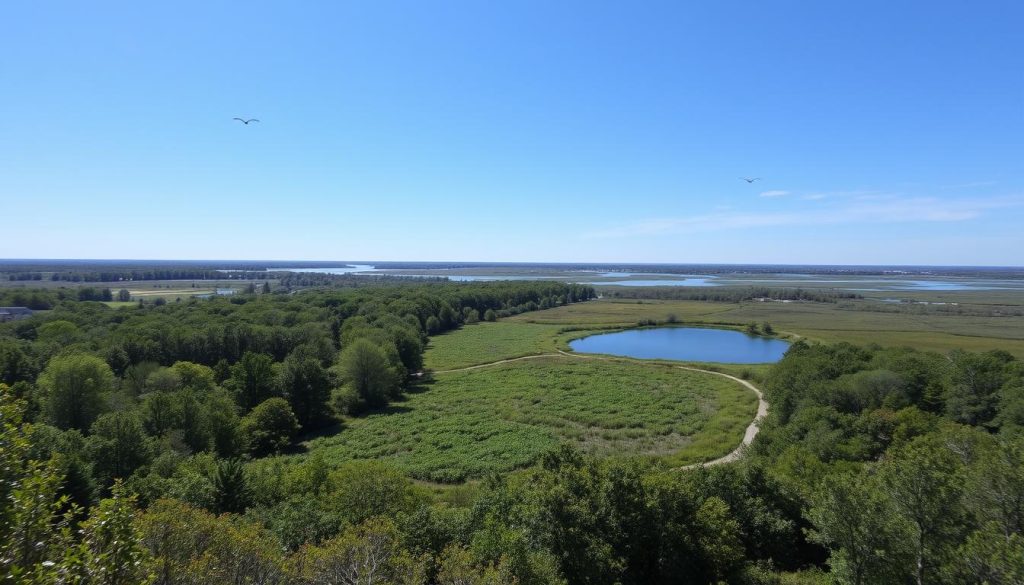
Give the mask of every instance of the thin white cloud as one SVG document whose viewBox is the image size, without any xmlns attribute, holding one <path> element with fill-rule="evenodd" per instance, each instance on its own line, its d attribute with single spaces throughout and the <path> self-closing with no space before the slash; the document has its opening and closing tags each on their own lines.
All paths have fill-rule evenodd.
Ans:
<svg viewBox="0 0 1024 585">
<path fill-rule="evenodd" d="M 822 193 L 816 193 L 814 194 L 809 194 L 802 197 L 802 199 L 807 200 L 819 200 L 826 199 L 829 195 Z"/>
<path fill-rule="evenodd" d="M 706 232 L 763 227 L 864 223 L 868 224 L 930 222 L 958 222 L 979 218 L 987 210 L 1024 206 L 1024 196 L 966 200 L 947 200 L 930 197 L 898 198 L 864 201 L 841 201 L 823 207 L 819 206 L 809 209 L 770 213 L 741 213 L 719 212 L 683 217 L 642 220 L 584 234 L 583 238 L 592 239 L 649 236 L 678 233 Z"/>
<path fill-rule="evenodd" d="M 775 197 L 787 196 L 791 192 L 784 190 L 768 190 L 770 191 L 761 192 L 759 197 L 764 197 L 768 198 Z"/>
</svg>

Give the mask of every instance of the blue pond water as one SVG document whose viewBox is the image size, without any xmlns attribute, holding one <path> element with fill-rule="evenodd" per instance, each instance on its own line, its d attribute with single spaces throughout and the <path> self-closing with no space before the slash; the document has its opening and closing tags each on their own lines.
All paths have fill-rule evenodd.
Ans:
<svg viewBox="0 0 1024 585">
<path fill-rule="evenodd" d="M 617 355 L 642 359 L 663 359 L 728 363 L 769 363 L 779 361 L 789 348 L 789 343 L 781 340 L 751 335 L 737 331 L 705 328 L 673 327 L 642 329 L 595 335 L 575 340 L 569 343 L 572 350 L 581 353 L 595 353 Z"/>
</svg>

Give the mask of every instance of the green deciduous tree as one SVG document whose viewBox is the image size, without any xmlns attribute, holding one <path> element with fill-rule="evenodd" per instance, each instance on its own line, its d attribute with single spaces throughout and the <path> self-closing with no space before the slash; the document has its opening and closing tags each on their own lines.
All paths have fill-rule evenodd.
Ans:
<svg viewBox="0 0 1024 585">
<path fill-rule="evenodd" d="M 283 448 L 288 445 L 291 439 L 299 430 L 298 422 L 287 401 L 281 398 L 271 398 L 256 406 L 249 414 L 243 417 L 239 425 L 239 431 L 248 450 L 256 457 L 278 452 Z"/>
<path fill-rule="evenodd" d="M 40 375 L 38 385 L 43 395 L 44 411 L 48 420 L 58 428 L 87 430 L 103 409 L 105 396 L 112 388 L 114 377 L 110 367 L 100 358 L 85 354 L 69 354 L 53 357 Z"/>
<path fill-rule="evenodd" d="M 119 411 L 104 414 L 95 421 L 90 430 L 90 435 L 87 440 L 87 451 L 94 464 L 96 476 L 105 485 L 109 485 L 117 478 L 128 478 L 137 468 L 148 463 L 152 458 L 153 449 L 140 421 L 138 415 L 130 411 Z"/>
<path fill-rule="evenodd" d="M 879 585 L 904 583 L 909 575 L 912 564 L 909 554 L 910 528 L 897 512 L 896 508 L 875 477 L 865 473 L 858 476 L 843 474 L 829 475 L 814 495 L 808 516 L 815 526 L 811 539 L 831 549 L 829 561 L 833 573 L 839 582 L 852 585 Z"/>
<path fill-rule="evenodd" d="M 373 519 L 357 527 L 351 528 L 341 535 L 318 546 L 303 547 L 297 554 L 296 573 L 300 583 L 311 585 L 333 585 L 339 583 L 386 583 L 396 585 L 418 585 L 426 582 L 425 559 L 414 557 L 402 547 L 400 535 L 393 523 L 385 519 Z"/>
<path fill-rule="evenodd" d="M 339 360 L 339 366 L 344 382 L 354 388 L 362 400 L 371 407 L 381 407 L 398 394 L 399 384 L 396 373 L 389 361 L 386 353 L 377 345 L 367 339 L 360 338 L 347 345 L 342 351 Z"/>
<path fill-rule="evenodd" d="M 317 359 L 309 356 L 291 355 L 284 362 L 281 371 L 281 382 L 284 393 L 300 425 L 305 430 L 315 428 L 330 420 L 328 408 L 332 385 L 330 375 Z"/>
<path fill-rule="evenodd" d="M 213 369 L 207 366 L 186 361 L 177 361 L 170 368 L 177 372 L 180 377 L 181 387 L 191 389 L 200 393 L 204 393 L 212 391 L 216 385 L 215 377 Z"/>
<path fill-rule="evenodd" d="M 234 391 L 238 403 L 244 411 L 248 411 L 267 399 L 279 395 L 279 385 L 273 359 L 270 355 L 249 352 L 245 352 L 239 362 L 230 368 L 231 376 L 227 383 Z"/>
<path fill-rule="evenodd" d="M 886 489 L 897 511 L 910 525 L 910 549 L 913 559 L 912 575 L 918 585 L 935 582 L 941 569 L 950 559 L 953 548 L 964 531 L 962 496 L 963 482 L 962 463 L 938 435 L 928 435 L 917 439 L 889 456 L 879 468 Z"/>
</svg>

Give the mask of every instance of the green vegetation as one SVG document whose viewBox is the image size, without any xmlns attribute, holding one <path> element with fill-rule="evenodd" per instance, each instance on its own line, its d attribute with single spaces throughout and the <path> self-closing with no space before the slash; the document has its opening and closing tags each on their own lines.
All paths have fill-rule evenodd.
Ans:
<svg viewBox="0 0 1024 585">
<path fill-rule="evenodd" d="M 447 370 L 521 356 L 554 352 L 558 347 L 553 339 L 564 327 L 555 325 L 534 325 L 503 320 L 495 323 L 487 322 L 465 327 L 449 333 L 432 337 L 425 355 L 425 367 L 434 370 Z"/>
<path fill-rule="evenodd" d="M 675 465 L 718 458 L 737 446 L 756 409 L 756 397 L 746 389 L 726 379 L 667 366 L 621 361 L 582 360 L 568 357 L 548 357 L 441 375 L 434 381 L 383 412 L 345 421 L 344 432 L 308 443 L 309 451 L 329 461 L 383 457 L 417 478 L 448 483 L 533 465 L 542 454 L 566 440 L 586 452 L 602 455 L 662 456 Z"/>
<path fill-rule="evenodd" d="M 109 307 L 103 290 L 21 289 L 0 294 L 40 304 L 40 314 L 0 325 L 0 581 L 18 583 L 273 583 L 295 585 L 346 582 L 599 585 L 661 583 L 761 585 L 1019 583 L 1024 570 L 1024 363 L 1015 356 L 1021 325 L 1001 291 L 984 298 L 999 300 L 989 312 L 974 301 L 960 313 L 909 304 L 890 310 L 866 298 L 820 303 L 584 300 L 593 290 L 552 283 L 373 283 L 290 295 L 256 286 L 233 297 Z M 737 462 L 705 468 L 678 470 L 679 464 L 718 457 L 736 445 L 754 410 L 754 396 L 735 382 L 662 362 L 549 355 L 460 371 L 443 371 L 561 348 L 567 339 L 597 329 L 666 321 L 774 329 L 780 336 L 801 337 L 778 365 L 700 365 L 758 382 L 772 406 L 757 438 Z M 939 353 L 887 346 L 907 339 L 929 348 L 964 340 L 963 349 Z M 817 342 L 861 336 L 879 345 Z M 480 479 L 448 487 L 415 479 L 451 482 Z"/>
<path fill-rule="evenodd" d="M 600 300 L 560 307 L 540 313 L 519 315 L 509 320 L 515 322 L 579 327 L 596 326 L 635 326 L 639 321 L 653 320 L 664 323 L 673 314 L 680 323 L 745 327 L 749 324 L 769 322 L 776 334 L 791 334 L 812 340 L 832 343 L 844 341 L 861 344 L 875 343 L 889 347 L 907 346 L 946 353 L 955 349 L 974 351 L 1001 349 L 1024 358 L 1024 317 L 1010 313 L 1000 316 L 987 316 L 933 311 L 921 314 L 913 310 L 914 305 L 907 305 L 906 310 L 880 311 L 878 301 L 867 300 L 836 303 L 722 302 L 640 300 Z"/>
</svg>

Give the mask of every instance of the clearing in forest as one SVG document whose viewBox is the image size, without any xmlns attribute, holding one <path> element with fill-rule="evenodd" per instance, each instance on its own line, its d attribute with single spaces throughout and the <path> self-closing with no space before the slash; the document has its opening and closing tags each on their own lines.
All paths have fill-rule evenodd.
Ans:
<svg viewBox="0 0 1024 585">
<path fill-rule="evenodd" d="M 418 479 L 441 482 L 456 482 L 530 466 L 542 454 L 563 441 L 575 444 L 585 451 L 605 456 L 633 455 L 663 457 L 671 466 L 710 460 L 730 452 L 738 444 L 758 405 L 755 395 L 741 385 L 717 376 L 652 363 L 588 360 L 554 356 L 441 375 L 386 411 L 348 420 L 340 433 L 308 442 L 309 450 L 335 461 L 372 458 L 388 460 Z"/>
</svg>

